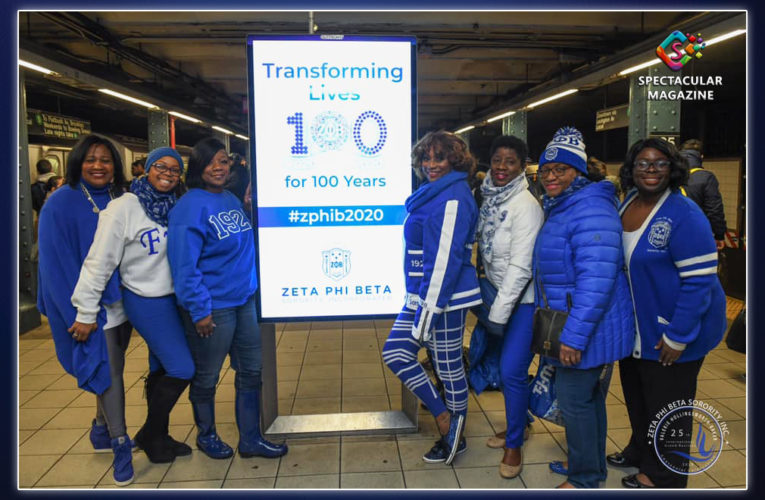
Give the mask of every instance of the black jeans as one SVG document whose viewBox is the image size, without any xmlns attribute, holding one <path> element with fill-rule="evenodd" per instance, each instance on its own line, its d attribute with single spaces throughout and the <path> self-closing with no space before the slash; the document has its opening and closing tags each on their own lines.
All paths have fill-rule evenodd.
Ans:
<svg viewBox="0 0 765 500">
<path fill-rule="evenodd" d="M 629 461 L 638 462 L 640 471 L 649 477 L 657 487 L 668 488 L 686 488 L 688 476 L 674 472 L 662 464 L 655 452 L 649 432 L 651 422 L 659 412 L 670 404 L 678 400 L 690 401 L 695 399 L 698 375 L 704 358 L 694 361 L 672 364 L 665 367 L 657 361 L 637 359 L 629 357 L 619 361 L 621 382 L 632 431 L 629 444 L 622 452 Z M 689 425 L 687 430 L 689 435 L 691 430 Z"/>
</svg>

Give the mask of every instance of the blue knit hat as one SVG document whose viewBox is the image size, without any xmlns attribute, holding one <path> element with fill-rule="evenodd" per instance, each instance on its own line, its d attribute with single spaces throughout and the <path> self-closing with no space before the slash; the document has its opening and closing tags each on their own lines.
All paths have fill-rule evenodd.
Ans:
<svg viewBox="0 0 765 500">
<path fill-rule="evenodd" d="M 182 174 L 184 170 L 184 163 L 182 158 L 178 152 L 174 149 L 170 147 L 162 147 L 152 150 L 147 156 L 145 164 L 147 174 L 153 164 L 162 157 L 169 156 L 175 158 L 178 162 Z"/>
<path fill-rule="evenodd" d="M 538 169 L 547 163 L 562 163 L 570 166 L 587 175 L 587 156 L 585 152 L 585 146 L 582 135 L 576 128 L 568 126 L 559 129 L 555 134 L 553 138 L 548 144 L 540 157 Z"/>
</svg>

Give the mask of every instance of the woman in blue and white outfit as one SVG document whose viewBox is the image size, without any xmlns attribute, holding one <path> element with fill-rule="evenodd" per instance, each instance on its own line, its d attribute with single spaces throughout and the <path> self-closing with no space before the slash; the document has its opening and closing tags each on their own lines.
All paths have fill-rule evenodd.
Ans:
<svg viewBox="0 0 765 500">
<path fill-rule="evenodd" d="M 198 448 L 211 458 L 224 459 L 233 455 L 233 449 L 218 437 L 215 426 L 215 394 L 221 368 L 228 354 L 235 373 L 235 412 L 239 435 L 238 451 L 241 457 L 262 456 L 272 458 L 287 453 L 287 445 L 276 445 L 265 440 L 260 430 L 261 368 L 261 339 L 254 297 L 257 286 L 254 241 L 251 223 L 238 198 L 224 189 L 229 172 L 230 160 L 223 144 L 215 138 L 206 138 L 195 145 L 190 156 L 186 184 L 190 189 L 178 202 L 169 215 L 168 254 L 173 281 L 196 371 L 191 383 L 189 393 L 198 432 L 196 442 Z"/>
<path fill-rule="evenodd" d="M 96 304 L 94 324 L 82 328 L 76 323 L 77 309 L 72 305 L 71 297 L 79 276 L 81 267 L 92 243 L 101 212 L 111 200 L 120 197 L 125 179 L 119 154 L 115 146 L 105 137 L 93 134 L 81 138 L 69 154 L 67 161 L 66 184 L 54 192 L 45 203 L 40 213 L 39 240 L 38 310 L 48 317 L 59 361 L 67 372 L 77 378 L 78 387 L 97 394 L 96 418 L 92 422 L 89 438 L 96 452 L 114 452 L 113 473 L 115 484 L 123 486 L 133 482 L 132 451 L 133 444 L 126 431 L 123 373 L 125 352 L 129 344 L 132 328 L 126 316 L 122 301 L 118 271 L 107 277 L 100 303 Z"/>
<path fill-rule="evenodd" d="M 629 191 L 620 209 L 624 230 L 624 249 L 637 323 L 637 330 L 631 355 L 620 361 L 620 377 L 632 429 L 631 440 L 622 452 L 609 455 L 606 461 L 616 467 L 639 467 L 639 473 L 622 478 L 623 486 L 630 488 L 662 487 L 667 488 L 685 488 L 689 476 L 675 472 L 661 462 L 650 441 L 649 428 L 655 416 L 681 400 L 688 402 L 695 399 L 697 379 L 705 355 L 721 341 L 726 328 L 726 299 L 717 275 L 717 251 L 709 221 L 693 200 L 682 195 L 679 188 L 688 181 L 688 169 L 674 145 L 656 137 L 636 142 L 629 151 L 620 172 L 622 186 Z M 681 457 L 671 451 L 689 454 L 692 420 L 680 418 L 678 426 L 689 439 L 685 446 L 664 451 L 666 457 Z M 671 465 L 678 470 L 687 470 L 688 459 L 676 458 Z"/>
<path fill-rule="evenodd" d="M 194 366 L 177 308 L 167 255 L 167 236 L 168 214 L 176 202 L 175 190 L 183 170 L 183 160 L 175 150 L 169 147 L 161 147 L 150 152 L 146 160 L 147 174 L 133 181 L 130 192 L 111 202 L 100 216 L 94 240 L 83 266 L 71 301 L 78 311 L 75 324 L 85 328 L 94 328 L 99 305 L 109 278 L 118 267 L 125 310 L 133 326 L 145 340 L 149 349 L 150 372 L 146 380 L 147 415 L 145 423 L 134 439 L 152 463 L 165 463 L 173 461 L 176 456 L 191 455 L 191 448 L 185 444 L 174 440 L 168 435 L 169 414 L 194 373 Z"/>
<path fill-rule="evenodd" d="M 406 200 L 408 215 L 403 229 L 406 245 L 405 264 L 407 300 L 395 323 L 382 352 L 384 362 L 427 407 L 434 416 L 442 438 L 423 458 L 426 462 L 450 464 L 457 453 L 467 449 L 462 434 L 468 403 L 468 388 L 462 358 L 462 348 L 467 308 L 479 304 L 481 300 L 475 268 L 471 261 L 478 210 L 467 181 L 476 166 L 465 142 L 452 133 L 441 131 L 426 134 L 414 147 L 412 154 L 415 173 L 426 182 Z M 417 353 L 423 345 L 430 350 L 436 371 L 445 388 L 445 402 L 441 397 L 417 359 Z"/>
<path fill-rule="evenodd" d="M 545 191 L 543 202 L 546 219 L 535 243 L 533 261 L 536 305 L 544 307 L 545 296 L 550 308 L 570 312 L 560 336 L 561 347 L 559 359 L 545 358 L 556 367 L 555 382 L 559 405 L 565 424 L 568 453 L 567 480 L 558 488 L 594 488 L 607 477 L 605 450 L 607 431 L 605 391 L 601 383 L 601 375 L 608 365 L 628 354 L 631 350 L 635 328 L 624 264 L 621 239 L 622 226 L 618 216 L 614 185 L 608 181 L 593 182 L 588 179 L 585 148 L 581 133 L 573 127 L 565 127 L 558 130 L 540 157 L 538 174 Z"/>
<path fill-rule="evenodd" d="M 521 447 L 523 443 L 529 398 L 528 371 L 533 354 L 530 349 L 534 308 L 534 293 L 530 283 L 532 275 L 532 252 L 537 235 L 543 223 L 543 212 L 535 197 L 528 191 L 528 183 L 524 174 L 528 149 L 524 141 L 512 136 L 499 136 L 491 144 L 490 172 L 480 187 L 483 201 L 479 212 L 478 233 L 479 249 L 487 280 L 495 293 L 490 303 L 484 295 L 484 305 L 489 311 L 487 317 L 478 316 L 486 328 L 502 339 L 500 370 L 507 425 L 507 430 L 498 434 L 505 451 L 499 469 L 501 477 L 512 478 L 520 474 L 522 466 Z M 494 442 L 490 438 L 489 447 Z"/>
</svg>

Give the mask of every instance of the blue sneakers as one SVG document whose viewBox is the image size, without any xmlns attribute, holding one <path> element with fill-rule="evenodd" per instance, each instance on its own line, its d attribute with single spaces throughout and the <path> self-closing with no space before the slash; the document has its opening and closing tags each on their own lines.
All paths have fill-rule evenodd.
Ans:
<svg viewBox="0 0 765 500">
<path fill-rule="evenodd" d="M 449 452 L 444 443 L 444 438 L 437 440 L 431 450 L 421 457 L 425 463 L 441 463 L 445 462 Z M 456 454 L 458 455 L 463 453 L 467 450 L 466 439 L 461 438 Z"/>
<path fill-rule="evenodd" d="M 464 415 L 452 413 L 450 417 L 450 427 L 448 433 L 443 438 L 448 452 L 449 452 L 444 463 L 450 465 L 457 453 L 462 435 L 465 420 Z"/>
<path fill-rule="evenodd" d="M 98 425 L 96 420 L 93 419 L 89 437 L 95 452 L 100 453 L 112 452 L 111 438 L 106 425 Z M 131 440 L 131 448 L 135 448 L 136 446 L 135 442 Z"/>
<path fill-rule="evenodd" d="M 131 484 L 134 479 L 134 472 L 132 464 L 132 444 L 130 438 L 126 435 L 111 440 L 111 448 L 114 454 L 113 463 L 113 473 L 114 481 L 117 486 L 125 486 Z"/>
</svg>

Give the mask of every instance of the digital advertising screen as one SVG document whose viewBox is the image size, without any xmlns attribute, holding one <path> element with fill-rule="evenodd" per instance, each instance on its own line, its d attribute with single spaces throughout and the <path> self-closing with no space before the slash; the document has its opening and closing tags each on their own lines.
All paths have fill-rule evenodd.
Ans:
<svg viewBox="0 0 765 500">
<path fill-rule="evenodd" d="M 416 101 L 415 39 L 407 37 L 385 38 L 338 36 L 253 36 L 248 37 L 251 154 L 254 167 L 253 208 L 256 218 L 260 306 L 258 311 L 264 321 L 296 321 L 312 319 L 345 319 L 393 316 L 399 312 L 405 297 L 403 265 L 403 223 L 407 213 L 403 204 L 412 191 L 411 148 L 413 143 Z"/>
</svg>

